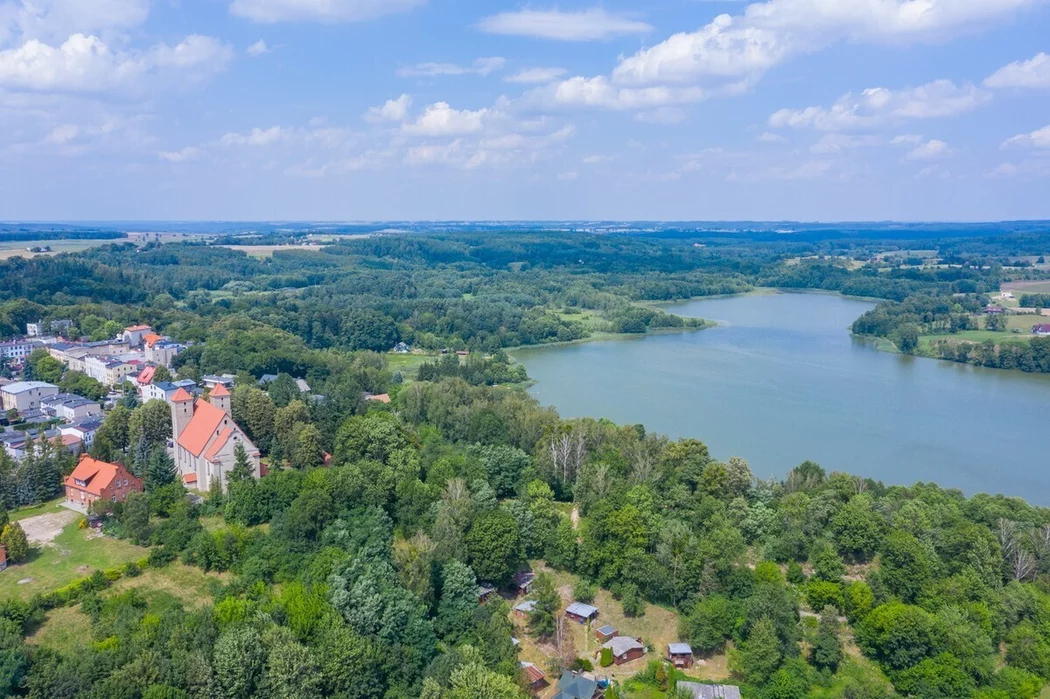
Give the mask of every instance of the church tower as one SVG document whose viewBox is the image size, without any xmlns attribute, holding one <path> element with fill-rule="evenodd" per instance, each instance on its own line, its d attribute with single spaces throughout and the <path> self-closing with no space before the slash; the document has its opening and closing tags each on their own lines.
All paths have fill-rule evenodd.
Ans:
<svg viewBox="0 0 1050 699">
<path fill-rule="evenodd" d="M 209 401 L 212 405 L 218 408 L 230 416 L 232 415 L 231 400 L 231 393 L 222 384 L 218 384 L 210 391 Z"/>
<path fill-rule="evenodd" d="M 172 418 L 173 438 L 176 442 L 188 425 L 193 416 L 193 398 L 184 388 L 179 388 L 172 398 Z"/>
</svg>

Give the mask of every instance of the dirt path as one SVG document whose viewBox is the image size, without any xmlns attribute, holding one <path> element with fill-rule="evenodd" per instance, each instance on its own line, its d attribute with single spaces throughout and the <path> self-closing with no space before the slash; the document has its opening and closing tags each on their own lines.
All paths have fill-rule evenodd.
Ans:
<svg viewBox="0 0 1050 699">
<path fill-rule="evenodd" d="M 30 545 L 41 545 L 49 543 L 55 539 L 69 523 L 82 516 L 75 512 L 67 510 L 61 512 L 45 514 L 27 518 L 19 521 L 25 532 Z"/>
</svg>

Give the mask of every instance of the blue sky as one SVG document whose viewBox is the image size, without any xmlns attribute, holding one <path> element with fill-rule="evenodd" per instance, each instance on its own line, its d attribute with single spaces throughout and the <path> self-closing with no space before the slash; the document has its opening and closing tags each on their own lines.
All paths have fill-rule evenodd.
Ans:
<svg viewBox="0 0 1050 699">
<path fill-rule="evenodd" d="M 692 0 L 529 3 L 469 0 L 0 0 L 0 219 L 139 220 L 619 219 L 988 220 L 1050 217 L 1050 0 L 771 0 L 753 3 Z"/>
</svg>

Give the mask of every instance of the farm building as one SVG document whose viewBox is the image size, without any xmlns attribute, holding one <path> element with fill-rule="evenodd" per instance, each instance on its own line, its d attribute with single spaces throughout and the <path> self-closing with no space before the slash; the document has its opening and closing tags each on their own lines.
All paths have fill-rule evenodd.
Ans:
<svg viewBox="0 0 1050 699">
<path fill-rule="evenodd" d="M 730 685 L 710 685 L 693 682 L 680 682 L 676 682 L 676 687 L 692 693 L 693 699 L 741 699 L 739 687 Z"/>
<path fill-rule="evenodd" d="M 597 617 L 599 610 L 594 606 L 580 602 L 574 602 L 566 608 L 566 616 L 575 621 L 582 623 L 586 623 Z"/>
<path fill-rule="evenodd" d="M 485 602 L 491 595 L 495 593 L 495 588 L 491 585 L 482 583 L 478 585 L 477 593 L 479 602 Z"/>
<path fill-rule="evenodd" d="M 528 594 L 536 577 L 535 573 L 528 571 L 521 571 L 514 576 L 513 583 L 519 594 Z"/>
<path fill-rule="evenodd" d="M 1040 336 L 1050 336 L 1050 324 L 1039 324 L 1033 326 L 1031 331 L 1033 335 Z"/>
<path fill-rule="evenodd" d="M 522 672 L 525 676 L 528 687 L 534 691 L 539 689 L 546 684 L 546 677 L 542 670 L 534 664 L 522 660 L 520 664 Z"/>
<path fill-rule="evenodd" d="M 583 674 L 566 670 L 562 674 L 558 684 L 558 690 L 552 699 L 592 699 L 603 696 L 604 692 L 599 687 L 597 681 Z"/>
<path fill-rule="evenodd" d="M 618 636 L 603 644 L 602 648 L 608 648 L 612 651 L 614 663 L 618 665 L 634 660 L 641 657 L 645 654 L 645 648 L 639 639 L 623 636 L 625 637 Z"/>
<path fill-rule="evenodd" d="M 527 600 L 514 607 L 515 614 L 520 617 L 527 617 L 535 608 L 536 602 L 532 600 Z"/>
<path fill-rule="evenodd" d="M 607 624 L 595 630 L 595 636 L 599 643 L 604 643 L 617 636 L 618 632 L 613 626 Z"/>
<path fill-rule="evenodd" d="M 685 643 L 672 643 L 668 645 L 668 652 L 667 659 L 677 668 L 688 668 L 692 666 L 693 660 L 692 650 L 690 645 Z"/>
</svg>

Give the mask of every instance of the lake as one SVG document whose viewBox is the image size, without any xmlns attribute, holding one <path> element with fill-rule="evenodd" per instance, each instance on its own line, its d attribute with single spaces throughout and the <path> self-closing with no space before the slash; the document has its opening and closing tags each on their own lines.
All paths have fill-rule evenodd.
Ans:
<svg viewBox="0 0 1050 699">
<path fill-rule="evenodd" d="M 720 327 L 698 331 L 517 350 L 514 354 L 537 382 L 530 391 L 542 404 L 555 406 L 563 417 L 606 417 L 620 424 L 644 424 L 647 429 L 672 436 L 703 439 L 715 457 L 744 456 L 758 477 L 782 476 L 807 458 L 829 470 L 841 470 L 897 485 L 930 480 L 968 493 L 991 492 L 1020 496 L 1040 504 L 1050 504 L 1050 376 L 1001 371 L 879 352 L 872 343 L 851 336 L 849 326 L 874 303 L 827 294 L 779 293 L 691 301 L 666 307 L 673 314 L 719 321 Z"/>
</svg>

